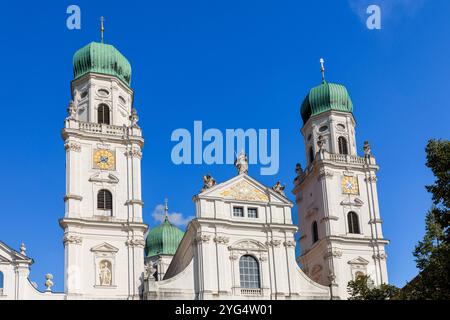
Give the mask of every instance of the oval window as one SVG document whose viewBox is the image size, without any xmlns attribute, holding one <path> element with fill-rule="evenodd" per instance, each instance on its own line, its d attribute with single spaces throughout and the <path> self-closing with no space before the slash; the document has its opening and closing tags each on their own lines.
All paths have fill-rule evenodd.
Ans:
<svg viewBox="0 0 450 320">
<path fill-rule="evenodd" d="M 87 90 L 86 90 L 82 92 L 81 95 L 81 99 L 85 98 L 87 96 L 88 92 Z"/>
<path fill-rule="evenodd" d="M 345 126 L 342 124 L 337 124 L 337 128 L 340 130 L 345 130 Z"/>
<path fill-rule="evenodd" d="M 97 91 L 98 95 L 103 96 L 107 96 L 109 95 L 109 91 L 108 91 L 105 89 L 100 89 Z"/>
<path fill-rule="evenodd" d="M 121 96 L 118 97 L 120 103 L 124 105 L 126 104 L 126 100 Z"/>
<path fill-rule="evenodd" d="M 323 126 L 319 128 L 319 132 L 323 132 L 327 130 L 328 130 L 328 126 Z"/>
</svg>

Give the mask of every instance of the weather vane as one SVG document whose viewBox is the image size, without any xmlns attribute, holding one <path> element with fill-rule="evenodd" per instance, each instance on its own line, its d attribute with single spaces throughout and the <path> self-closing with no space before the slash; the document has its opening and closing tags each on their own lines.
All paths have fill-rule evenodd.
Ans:
<svg viewBox="0 0 450 320">
<path fill-rule="evenodd" d="M 325 82 L 325 77 L 324 73 L 325 73 L 324 63 L 324 59 L 323 58 L 319 58 L 321 59 L 319 60 L 321 65 L 322 81 L 323 82 Z"/>
<path fill-rule="evenodd" d="M 104 18 L 102 15 L 100 18 L 100 26 L 101 40 L 102 44 L 104 41 Z"/>
</svg>

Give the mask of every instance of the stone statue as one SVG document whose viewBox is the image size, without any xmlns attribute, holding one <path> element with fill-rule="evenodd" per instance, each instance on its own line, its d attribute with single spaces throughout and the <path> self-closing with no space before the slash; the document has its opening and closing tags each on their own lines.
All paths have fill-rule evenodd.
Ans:
<svg viewBox="0 0 450 320">
<path fill-rule="evenodd" d="M 283 185 L 278 181 L 272 188 L 274 191 L 283 196 L 285 196 L 284 189 L 285 189 L 285 185 Z"/>
<path fill-rule="evenodd" d="M 241 151 L 241 152 L 237 157 L 234 164 L 238 170 L 238 174 L 248 174 L 248 159 L 244 151 Z"/>
<path fill-rule="evenodd" d="M 299 176 L 302 174 L 303 174 L 303 170 L 300 163 L 297 163 L 296 166 L 295 171 L 298 177 Z"/>
<path fill-rule="evenodd" d="M 156 280 L 155 273 L 156 273 L 156 269 L 154 267 L 152 263 L 150 263 L 145 265 L 145 274 L 144 276 L 148 279 L 154 281 L 152 280 Z"/>
<path fill-rule="evenodd" d="M 370 158 L 371 154 L 371 149 L 370 145 L 368 141 L 364 141 L 363 149 L 364 151 L 365 158 Z"/>
<path fill-rule="evenodd" d="M 204 192 L 203 191 L 212 187 L 216 184 L 216 182 L 214 178 L 210 175 L 208 174 L 204 176 L 203 177 L 203 182 L 204 184 L 200 192 Z"/>
<path fill-rule="evenodd" d="M 129 115 L 129 119 L 131 122 L 131 126 L 134 127 L 140 127 L 137 124 L 137 123 L 139 119 L 138 114 L 137 116 L 137 112 L 135 108 L 132 108 L 131 113 L 130 117 Z"/>
<path fill-rule="evenodd" d="M 74 91 L 73 100 L 72 100 L 77 107 L 80 100 L 81 100 L 81 96 L 78 90 L 76 88 Z"/>
<path fill-rule="evenodd" d="M 317 144 L 319 148 L 319 150 L 322 150 L 325 143 L 325 140 L 323 136 L 321 135 L 319 135 L 317 142 Z"/>
<path fill-rule="evenodd" d="M 112 276 L 110 268 L 110 263 L 107 261 L 102 261 L 100 265 L 100 285 L 106 286 L 110 286 L 112 283 Z"/>
<path fill-rule="evenodd" d="M 69 105 L 67 109 L 67 110 L 69 117 L 67 118 L 71 119 L 75 119 L 77 109 L 73 100 L 72 99 L 69 103 Z"/>
<path fill-rule="evenodd" d="M 52 280 L 53 280 L 53 275 L 51 274 L 46 274 L 45 276 L 46 282 L 45 280 L 46 292 L 50 292 L 52 291 L 52 287 L 54 284 Z"/>
</svg>

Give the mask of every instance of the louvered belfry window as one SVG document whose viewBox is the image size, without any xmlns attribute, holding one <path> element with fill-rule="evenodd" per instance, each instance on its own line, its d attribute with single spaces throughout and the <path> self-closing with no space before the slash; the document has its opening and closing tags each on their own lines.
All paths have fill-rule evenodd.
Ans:
<svg viewBox="0 0 450 320">
<path fill-rule="evenodd" d="M 359 221 L 358 216 L 354 211 L 353 213 L 352 211 L 348 213 L 348 223 L 349 233 L 358 234 L 360 234 Z"/>
<path fill-rule="evenodd" d="M 98 108 L 98 113 L 97 111 L 98 119 L 98 123 L 110 124 L 110 110 L 108 106 L 104 104 L 100 104 Z"/>
<path fill-rule="evenodd" d="M 110 191 L 103 189 L 98 192 L 97 201 L 97 208 L 101 210 L 107 210 L 112 212 L 112 195 Z"/>
<path fill-rule="evenodd" d="M 348 154 L 348 149 L 347 140 L 343 137 L 342 136 L 338 138 L 338 143 L 339 153 L 342 154 Z"/>
</svg>

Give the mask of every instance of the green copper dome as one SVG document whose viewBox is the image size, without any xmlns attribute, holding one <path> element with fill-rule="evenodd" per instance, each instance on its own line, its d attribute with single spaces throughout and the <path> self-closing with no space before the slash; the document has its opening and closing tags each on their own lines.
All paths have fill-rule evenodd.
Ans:
<svg viewBox="0 0 450 320">
<path fill-rule="evenodd" d="M 90 72 L 115 76 L 124 82 L 125 84 L 129 86 L 131 82 L 131 66 L 127 59 L 112 45 L 96 42 L 92 42 L 75 52 L 73 59 L 73 64 L 74 80 Z"/>
<path fill-rule="evenodd" d="M 174 255 L 185 233 L 169 222 L 166 215 L 166 217 L 163 223 L 149 231 L 146 240 L 145 252 L 147 257 L 149 257 L 160 254 L 163 255 Z"/>
<path fill-rule="evenodd" d="M 353 109 L 352 102 L 346 88 L 342 85 L 323 81 L 322 84 L 311 89 L 309 93 L 304 100 L 301 106 L 301 114 L 304 125 L 311 116 L 317 115 L 327 111 L 333 110 L 352 113 Z"/>
</svg>

